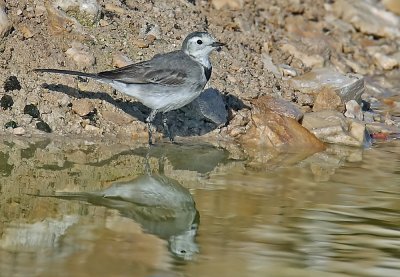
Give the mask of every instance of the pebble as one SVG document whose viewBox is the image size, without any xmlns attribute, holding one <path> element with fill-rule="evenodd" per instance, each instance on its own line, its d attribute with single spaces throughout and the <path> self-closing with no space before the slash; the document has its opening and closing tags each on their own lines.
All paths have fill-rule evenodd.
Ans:
<svg viewBox="0 0 400 277">
<path fill-rule="evenodd" d="M 354 118 L 359 120 L 363 120 L 363 115 L 361 106 L 354 100 L 351 100 L 347 102 L 345 106 L 346 106 L 346 112 L 343 114 L 347 117 L 350 118 Z"/>
<path fill-rule="evenodd" d="M 95 126 L 88 124 L 84 127 L 85 130 L 90 132 L 101 133 L 101 129 Z"/>
<path fill-rule="evenodd" d="M 29 104 L 24 107 L 24 114 L 27 114 L 33 117 L 34 118 L 40 118 L 40 113 L 36 105 L 34 104 Z"/>
<path fill-rule="evenodd" d="M 339 95 L 332 89 L 330 88 L 324 87 L 317 95 L 314 102 L 313 109 L 314 112 L 326 110 L 336 110 L 341 112 L 344 111 L 344 106 Z"/>
<path fill-rule="evenodd" d="M 354 119 L 346 118 L 342 113 L 335 111 L 319 111 L 321 112 L 306 113 L 301 124 L 322 141 L 329 143 L 345 145 L 350 146 L 361 147 L 369 145 L 369 136 L 364 123 Z"/>
<path fill-rule="evenodd" d="M 96 61 L 96 60 L 93 54 L 89 51 L 89 47 L 78 42 L 73 42 L 71 48 L 70 48 L 65 52 L 68 57 L 74 60 L 74 61 L 78 66 L 80 68 L 86 68 L 94 65 Z"/>
<path fill-rule="evenodd" d="M 112 59 L 112 66 L 118 68 L 120 68 L 128 65 L 133 64 L 133 61 L 128 57 L 120 53 L 118 53 L 114 55 Z"/>
<path fill-rule="evenodd" d="M 144 39 L 148 39 L 149 36 L 153 36 L 156 39 L 160 39 L 161 37 L 161 30 L 159 26 L 159 25 L 147 22 L 145 22 L 141 27 L 139 31 L 139 37 Z"/>
<path fill-rule="evenodd" d="M 244 1 L 240 0 L 212 0 L 211 3 L 214 8 L 218 10 L 224 9 L 226 8 L 234 10 L 239 10 L 243 8 Z"/>
<path fill-rule="evenodd" d="M 67 13 L 71 11 L 74 15 L 74 16 L 81 24 L 86 25 L 92 25 L 96 23 L 100 19 L 101 11 L 101 5 L 95 0 L 57 0 L 53 2 L 55 7 L 62 10 Z"/>
<path fill-rule="evenodd" d="M 121 7 L 111 3 L 106 3 L 104 7 L 104 9 L 108 12 L 119 14 L 121 15 L 125 13 L 125 10 Z"/>
<path fill-rule="evenodd" d="M 19 135 L 24 135 L 26 132 L 24 128 L 22 127 L 18 127 L 14 128 L 12 132 L 14 133 L 12 134 Z"/>
<path fill-rule="evenodd" d="M 392 13 L 376 7 L 367 1 L 357 0 L 339 0 L 334 2 L 333 8 L 334 12 L 345 21 L 353 25 L 358 30 L 365 34 L 374 35 L 378 37 L 385 37 L 394 38 L 400 36 L 400 29 L 397 27 L 400 26 L 400 18 Z"/>
<path fill-rule="evenodd" d="M 294 120 L 299 121 L 303 118 L 303 114 L 304 115 L 296 105 L 291 102 L 285 100 L 281 98 L 269 96 L 262 96 L 257 99 L 252 101 L 253 106 L 259 109 L 267 111 L 281 115 L 286 117 L 296 119 Z"/>
<path fill-rule="evenodd" d="M 382 2 L 386 9 L 398 15 L 400 15 L 400 1 L 398 0 L 382 0 Z"/>
<path fill-rule="evenodd" d="M 288 77 L 296 77 L 298 74 L 296 70 L 292 67 L 286 64 L 281 64 L 277 66 L 279 67 L 279 69 L 283 75 L 283 76 Z"/>
<path fill-rule="evenodd" d="M 385 55 L 381 53 L 376 53 L 374 56 L 376 63 L 377 64 L 382 68 L 385 70 L 390 70 L 394 68 L 399 65 L 399 61 L 396 57 L 392 56 Z"/>
<path fill-rule="evenodd" d="M 263 53 L 262 56 L 262 58 L 264 69 L 265 70 L 272 73 L 276 78 L 281 79 L 283 75 L 282 73 L 277 66 L 273 63 L 272 58 L 271 56 L 265 53 Z"/>
<path fill-rule="evenodd" d="M 139 48 L 147 48 L 149 47 L 149 43 L 146 40 L 142 39 L 134 39 L 133 42 L 133 44 Z"/>
<path fill-rule="evenodd" d="M 289 43 L 284 43 L 280 48 L 284 51 L 292 55 L 303 63 L 306 67 L 317 68 L 323 67 L 325 63 L 325 58 L 322 56 L 318 54 L 314 53 L 307 53 L 301 49 L 293 42 Z"/>
<path fill-rule="evenodd" d="M 16 122 L 14 121 L 10 121 L 8 122 L 3 126 L 7 129 L 8 128 L 10 128 L 14 129 L 18 127 Z"/>
<path fill-rule="evenodd" d="M 364 93 L 365 89 L 364 79 L 362 75 L 356 74 L 342 74 L 330 68 L 326 67 L 327 68 L 318 68 L 300 76 L 293 78 L 288 81 L 294 88 L 305 94 L 316 95 L 324 89 L 328 87 L 335 91 L 340 98 L 343 104 L 351 100 L 356 100 L 357 102 L 361 102 L 361 95 Z"/>
<path fill-rule="evenodd" d="M 72 100 L 72 111 L 82 117 L 87 115 L 94 110 L 94 106 L 92 102 L 90 100 L 86 99 L 79 99 L 75 100 Z"/>
<path fill-rule="evenodd" d="M 51 127 L 45 122 L 41 120 L 36 123 L 36 127 L 38 130 L 43 131 L 47 133 L 51 133 L 52 131 Z"/>
<path fill-rule="evenodd" d="M 24 39 L 28 39 L 33 37 L 34 35 L 30 29 L 25 25 L 21 25 L 19 28 L 19 30 L 21 33 Z"/>
<path fill-rule="evenodd" d="M 21 88 L 20 82 L 18 80 L 16 76 L 9 76 L 7 80 L 6 80 L 4 84 L 4 88 L 5 92 L 16 90 L 20 90 Z"/>
<path fill-rule="evenodd" d="M 12 28 L 12 24 L 10 20 L 8 18 L 3 6 L 1 4 L 0 6 L 0 38 L 2 38 L 9 34 Z"/>
<path fill-rule="evenodd" d="M 100 19 L 99 24 L 101 27 L 105 27 L 110 25 L 111 24 L 107 21 L 103 19 Z"/>
<path fill-rule="evenodd" d="M 0 107 L 4 110 L 10 109 L 10 111 L 14 103 L 13 98 L 9 95 L 4 95 L 0 100 Z"/>
</svg>

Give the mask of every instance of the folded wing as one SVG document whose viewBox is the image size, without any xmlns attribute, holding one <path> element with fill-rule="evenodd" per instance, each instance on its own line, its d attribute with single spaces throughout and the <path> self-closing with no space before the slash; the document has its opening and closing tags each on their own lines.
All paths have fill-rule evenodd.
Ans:
<svg viewBox="0 0 400 277">
<path fill-rule="evenodd" d="M 183 69 L 177 68 L 171 68 L 166 64 L 161 63 L 153 60 L 143 62 L 126 66 L 118 69 L 98 73 L 98 76 L 101 77 L 118 81 L 129 84 L 156 84 L 170 86 L 178 86 L 184 84 L 186 80 L 187 75 Z"/>
</svg>

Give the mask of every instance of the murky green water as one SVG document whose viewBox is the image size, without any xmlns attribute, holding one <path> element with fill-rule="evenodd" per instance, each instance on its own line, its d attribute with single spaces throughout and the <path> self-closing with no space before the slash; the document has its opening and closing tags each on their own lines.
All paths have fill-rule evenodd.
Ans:
<svg viewBox="0 0 400 277">
<path fill-rule="evenodd" d="M 273 163 L 256 165 L 238 155 L 223 149 L 205 145 L 159 145 L 150 150 L 131 146 L 38 140 L 29 142 L 12 138 L 0 142 L 0 276 L 266 276 L 400 276 L 400 141 L 376 145 L 368 150 L 334 147 L 300 161 L 287 163 L 291 155 L 282 156 Z"/>
</svg>

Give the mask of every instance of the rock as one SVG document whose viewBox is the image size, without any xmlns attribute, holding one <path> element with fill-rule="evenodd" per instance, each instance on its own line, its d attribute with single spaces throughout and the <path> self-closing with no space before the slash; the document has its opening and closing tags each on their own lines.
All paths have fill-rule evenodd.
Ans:
<svg viewBox="0 0 400 277">
<path fill-rule="evenodd" d="M 81 37 L 86 37 L 86 33 L 84 30 L 82 25 L 75 19 L 69 16 L 64 12 L 48 2 L 46 2 L 46 8 L 49 28 L 50 32 L 56 35 L 67 34 L 71 32 L 80 36 Z"/>
<path fill-rule="evenodd" d="M 85 125 L 84 129 L 89 132 L 92 132 L 100 134 L 102 131 L 101 129 L 95 126 L 88 124 L 86 125 Z"/>
<path fill-rule="evenodd" d="M 200 95 L 195 101 L 199 108 L 201 114 L 206 118 L 218 125 L 223 125 L 227 122 L 228 114 L 225 104 L 219 91 L 215 89 L 210 88 L 203 91 Z"/>
<path fill-rule="evenodd" d="M 257 107 L 263 109 L 261 110 L 266 111 L 281 115 L 285 117 L 292 118 L 296 120 L 296 121 L 300 121 L 303 117 L 303 113 L 301 111 L 296 105 L 281 98 L 269 96 L 262 96 L 257 99 L 253 101 L 252 102 L 253 105 Z"/>
<path fill-rule="evenodd" d="M 13 98 L 9 95 L 3 95 L 1 99 L 0 100 L 0 106 L 3 110 L 7 110 L 8 108 L 10 111 L 14 103 Z"/>
<path fill-rule="evenodd" d="M 389 54 L 390 50 L 388 47 L 374 46 L 370 46 L 366 48 L 368 54 L 374 59 L 374 63 L 379 67 L 385 70 L 390 70 L 394 68 L 399 65 L 400 65 L 400 52 L 396 53 Z"/>
<path fill-rule="evenodd" d="M 33 37 L 34 34 L 32 32 L 29 27 L 25 25 L 20 25 L 22 26 L 18 26 L 20 27 L 18 28 L 22 35 L 24 39 L 28 39 Z"/>
<path fill-rule="evenodd" d="M 139 48 L 148 48 L 149 46 L 149 42 L 145 41 L 147 40 L 141 39 L 134 39 L 132 42 L 133 44 Z"/>
<path fill-rule="evenodd" d="M 101 27 L 105 27 L 110 25 L 110 24 L 107 20 L 101 19 L 100 18 L 99 24 Z"/>
<path fill-rule="evenodd" d="M 72 47 L 67 50 L 66 53 L 67 56 L 74 60 L 78 67 L 83 69 L 94 65 L 96 61 L 96 60 L 93 54 L 89 52 L 89 47 L 78 42 L 72 42 Z"/>
<path fill-rule="evenodd" d="M 121 14 L 119 15 L 125 14 L 125 10 L 121 7 L 111 3 L 106 3 L 104 7 L 105 11 L 112 13 L 119 14 Z"/>
<path fill-rule="evenodd" d="M 323 67 L 328 60 L 330 60 L 331 53 L 336 50 L 341 51 L 341 44 L 323 32 L 321 27 L 318 23 L 306 20 L 304 16 L 288 16 L 285 20 L 285 26 L 287 37 L 286 41 L 282 45 L 282 50 L 283 50 L 298 60 L 303 64 L 294 67 L 303 66 L 315 68 L 318 67 Z M 291 64 L 293 65 L 293 62 L 298 64 L 298 62 L 292 60 Z M 297 3 L 301 8 L 304 4 Z"/>
<path fill-rule="evenodd" d="M 400 134 L 400 128 L 396 126 L 390 126 L 386 124 L 377 122 L 372 122 L 368 123 L 367 121 L 366 125 L 367 131 L 371 134 L 376 134 L 381 133 L 390 135 L 393 134 Z"/>
<path fill-rule="evenodd" d="M 133 61 L 128 57 L 120 53 L 118 53 L 114 55 L 112 59 L 112 66 L 119 68 L 124 67 L 128 65 L 133 64 Z"/>
<path fill-rule="evenodd" d="M 244 1 L 242 0 L 212 0 L 211 3 L 214 8 L 218 10 L 220 10 L 224 8 L 226 8 L 234 10 L 238 10 L 242 8 L 244 3 Z"/>
<path fill-rule="evenodd" d="M 46 12 L 46 8 L 45 6 L 40 4 L 36 4 L 35 9 L 35 15 L 36 17 L 40 17 L 44 15 Z"/>
<path fill-rule="evenodd" d="M 4 9 L 4 6 L 0 4 L 0 39 L 8 35 L 12 28 L 12 24 L 10 20 L 8 18 L 6 13 Z"/>
<path fill-rule="evenodd" d="M 53 4 L 54 7 L 63 11 L 67 14 L 73 17 L 81 24 L 85 26 L 92 26 L 97 23 L 100 18 L 101 12 L 101 7 L 99 3 L 95 0 L 56 0 Z"/>
<path fill-rule="evenodd" d="M 264 69 L 268 71 L 269 72 L 273 73 L 273 74 L 276 78 L 281 79 L 283 75 L 282 73 L 277 66 L 273 63 L 272 58 L 272 57 L 265 53 L 262 54 L 262 59 L 264 67 Z"/>
<path fill-rule="evenodd" d="M 400 15 L 400 1 L 398 0 L 382 0 L 382 2 L 386 9 L 398 15 Z"/>
<path fill-rule="evenodd" d="M 363 115 L 361 106 L 354 100 L 351 100 L 346 103 L 346 111 L 344 115 L 349 118 L 353 118 L 357 119 L 361 121 L 363 120 Z"/>
<path fill-rule="evenodd" d="M 102 111 L 101 114 L 104 120 L 112 122 L 116 124 L 117 125 L 124 126 L 134 121 L 133 117 L 125 113 L 119 113 L 114 111 L 104 110 L 106 111 Z"/>
<path fill-rule="evenodd" d="M 72 100 L 72 111 L 82 117 L 87 115 L 94 110 L 94 106 L 90 100 L 86 99 L 78 99 L 76 100 Z"/>
<path fill-rule="evenodd" d="M 34 104 L 29 104 L 24 107 L 24 114 L 27 114 L 33 117 L 34 118 L 40 118 L 40 113 L 36 105 Z"/>
<path fill-rule="evenodd" d="M 161 30 L 159 26 L 159 25 L 147 22 L 145 22 L 141 27 L 139 31 L 139 38 L 144 39 L 149 43 L 153 43 L 155 39 L 160 39 L 161 37 Z"/>
<path fill-rule="evenodd" d="M 399 65 L 399 60 L 395 57 L 397 56 L 391 56 L 385 55 L 381 53 L 376 53 L 374 56 L 375 62 L 376 64 L 385 70 L 390 70 L 394 68 Z"/>
<path fill-rule="evenodd" d="M 369 136 L 366 130 L 366 127 L 364 123 L 359 121 L 344 117 L 342 113 L 334 111 L 322 111 L 318 112 L 308 113 L 304 115 L 302 125 L 310 131 L 321 140 L 328 143 L 329 143 L 360 147 L 369 145 Z"/>
<path fill-rule="evenodd" d="M 329 68 L 318 68 L 320 69 L 315 69 L 303 75 L 293 78 L 288 81 L 291 86 L 302 93 L 316 96 L 319 93 L 329 88 L 334 90 L 340 98 L 343 104 L 353 99 L 360 103 L 361 103 L 361 96 L 364 92 L 365 88 L 364 79 L 361 75 L 355 74 L 348 74 L 344 75 Z"/>
<path fill-rule="evenodd" d="M 293 150 L 295 151 L 300 149 L 308 151 L 321 150 L 324 148 L 323 143 L 301 125 L 294 119 L 272 112 L 265 101 L 259 99 L 254 104 L 251 113 L 251 126 L 246 133 L 240 136 L 240 142 L 244 145 L 246 149 L 253 149 L 259 147 L 264 147 L 273 149 L 279 152 L 283 152 Z"/>
<path fill-rule="evenodd" d="M 26 132 L 24 128 L 22 127 L 16 127 L 18 128 L 14 128 L 12 132 L 14 135 L 24 135 Z"/>
<path fill-rule="evenodd" d="M 48 133 L 51 133 L 52 131 L 51 127 L 45 122 L 41 120 L 42 121 L 37 122 L 36 124 L 36 128 L 41 131 Z"/>
<path fill-rule="evenodd" d="M 363 121 L 367 123 L 374 123 L 375 121 L 374 119 L 376 115 L 375 113 L 369 111 L 365 111 L 367 112 L 364 112 L 363 117 Z"/>
<path fill-rule="evenodd" d="M 334 12 L 345 21 L 352 24 L 355 28 L 365 34 L 372 35 L 379 37 L 395 38 L 400 36 L 400 18 L 391 13 L 378 8 L 368 1 L 356 0 L 339 0 L 334 2 Z"/>
<path fill-rule="evenodd" d="M 296 70 L 292 67 L 286 64 L 279 64 L 278 66 L 280 71 L 284 77 L 288 77 L 286 76 L 292 77 L 296 77 L 298 74 Z"/>
<path fill-rule="evenodd" d="M 16 90 L 20 90 L 21 88 L 21 86 L 16 76 L 9 76 L 7 80 L 6 80 L 4 84 L 4 88 L 5 92 Z"/>
<path fill-rule="evenodd" d="M 327 110 L 334 110 L 342 112 L 344 111 L 344 106 L 340 97 L 333 89 L 328 87 L 325 87 L 321 89 L 321 90 L 317 95 L 314 102 L 313 109 L 311 109 L 315 112 Z"/>
<path fill-rule="evenodd" d="M 323 56 L 313 53 L 306 53 L 305 51 L 301 51 L 298 47 L 291 43 L 284 43 L 281 47 L 282 50 L 287 52 L 291 55 L 298 59 L 307 67 L 312 67 L 310 68 L 319 67 L 323 67 L 325 63 L 325 59 Z"/>
<path fill-rule="evenodd" d="M 10 121 L 8 122 L 3 126 L 7 129 L 8 128 L 10 128 L 14 129 L 18 127 L 16 122 L 14 121 Z"/>
</svg>

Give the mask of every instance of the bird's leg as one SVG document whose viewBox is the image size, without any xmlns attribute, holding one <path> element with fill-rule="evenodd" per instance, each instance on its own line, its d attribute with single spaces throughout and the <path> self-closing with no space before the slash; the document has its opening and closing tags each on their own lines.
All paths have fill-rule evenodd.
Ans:
<svg viewBox="0 0 400 277">
<path fill-rule="evenodd" d="M 148 133 L 149 139 L 148 138 L 149 145 L 150 145 L 154 144 L 152 142 L 152 129 L 151 131 L 152 123 L 153 121 L 158 112 L 158 110 L 154 109 L 156 110 L 152 110 L 150 114 L 146 119 L 146 121 L 148 129 Z"/>
<path fill-rule="evenodd" d="M 169 139 L 172 143 L 174 143 L 174 139 L 170 131 L 168 124 L 168 117 L 163 112 L 163 126 L 166 133 Z"/>
</svg>

